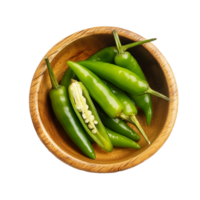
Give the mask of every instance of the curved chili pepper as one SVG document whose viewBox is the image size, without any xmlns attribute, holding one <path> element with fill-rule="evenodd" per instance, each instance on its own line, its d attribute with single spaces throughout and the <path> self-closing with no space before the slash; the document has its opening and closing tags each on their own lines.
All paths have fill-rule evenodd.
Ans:
<svg viewBox="0 0 200 200">
<path fill-rule="evenodd" d="M 104 125 L 110 129 L 135 141 L 139 141 L 140 140 L 140 136 L 132 129 L 128 126 L 125 122 L 118 118 L 113 119 L 108 116 L 99 106 L 95 104 L 95 106 L 99 115 L 100 118 Z"/>
<path fill-rule="evenodd" d="M 84 67 L 90 70 L 102 78 L 103 78 L 109 81 L 123 90 L 131 94 L 140 95 L 147 94 L 151 94 L 164 99 L 170 101 L 170 99 L 164 95 L 161 94 L 151 89 L 147 82 L 143 80 L 138 76 L 134 73 L 126 69 L 113 64 L 103 62 L 95 61 L 79 61 L 78 63 Z"/>
<path fill-rule="evenodd" d="M 133 122 L 135 125 L 139 130 L 149 145 L 150 143 L 150 142 L 144 131 L 138 121 L 136 117 L 137 113 L 137 109 L 131 100 L 127 95 L 127 94 L 111 83 L 107 81 L 103 80 L 102 80 L 110 89 L 113 93 L 119 100 L 123 106 L 123 111 L 122 111 L 125 115 L 129 116 L 131 124 Z"/>
<path fill-rule="evenodd" d="M 116 31 L 114 29 L 113 33 L 115 40 L 118 52 L 115 56 L 114 60 L 116 65 L 127 69 L 133 72 L 137 75 L 142 79 L 146 81 L 145 75 L 144 74 L 138 63 L 134 57 L 128 52 L 126 52 L 121 44 L 119 37 Z M 139 106 L 144 112 L 146 117 L 147 125 L 149 125 L 151 121 L 153 112 L 152 111 L 152 103 L 151 98 L 149 94 L 146 94 L 139 96 L 133 94 L 129 94 L 129 96 L 133 99 L 137 106 Z"/>
<path fill-rule="evenodd" d="M 84 154 L 90 158 L 94 159 L 96 158 L 94 150 L 88 138 L 86 133 L 80 123 L 71 106 L 71 104 L 68 98 L 67 91 L 65 87 L 58 84 L 50 64 L 48 58 L 45 59 L 47 66 L 52 85 L 52 89 L 50 91 L 50 97 L 53 110 L 58 120 L 61 124 L 67 134 L 71 139 L 80 149 Z"/>
<path fill-rule="evenodd" d="M 72 79 L 71 82 L 72 82 L 68 88 L 69 96 L 72 106 L 73 107 L 75 112 L 84 128 L 90 136 L 100 147 L 109 152 L 113 150 L 113 146 L 107 133 L 99 117 L 95 108 L 88 92 L 84 85 L 80 82 L 76 81 Z"/>
<path fill-rule="evenodd" d="M 111 47 L 107 47 L 99 51 L 88 58 L 88 60 L 93 61 L 99 61 L 111 63 L 114 63 L 114 58 L 115 56 L 118 52 L 116 47 L 112 46 Z M 140 41 L 132 43 L 122 46 L 123 50 L 125 51 L 130 48 L 146 43 L 156 40 L 156 38 L 152 38 L 154 39 L 143 40 L 145 41 Z"/>
</svg>

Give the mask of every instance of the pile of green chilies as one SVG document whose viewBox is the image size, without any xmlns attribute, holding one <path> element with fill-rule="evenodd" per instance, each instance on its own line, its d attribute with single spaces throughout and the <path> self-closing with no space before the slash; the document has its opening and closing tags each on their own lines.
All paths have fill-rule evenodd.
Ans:
<svg viewBox="0 0 200 200">
<path fill-rule="evenodd" d="M 135 58 L 126 50 L 133 47 L 155 40 L 153 39 L 136 42 L 122 46 L 117 32 L 114 29 L 113 33 L 116 44 L 116 47 L 108 47 L 103 49 L 90 57 L 88 60 L 79 62 L 67 61 L 69 67 L 66 71 L 59 85 L 57 81 L 47 57 L 45 59 L 52 85 L 50 92 L 50 96 L 52 107 L 57 118 L 68 135 L 71 139 L 80 149 L 86 156 L 92 159 L 97 158 L 91 143 L 95 142 L 104 150 L 109 152 L 113 151 L 113 147 L 123 147 L 140 149 L 140 145 L 136 142 L 140 140 L 140 136 L 124 122 L 133 123 L 138 129 L 149 145 L 151 143 L 140 125 L 136 117 L 137 111 L 136 105 L 144 111 L 146 117 L 147 125 L 150 124 L 152 117 L 152 104 L 150 94 L 157 96 L 166 100 L 170 100 L 169 98 L 151 89 L 147 82 L 143 72 Z"/>
</svg>

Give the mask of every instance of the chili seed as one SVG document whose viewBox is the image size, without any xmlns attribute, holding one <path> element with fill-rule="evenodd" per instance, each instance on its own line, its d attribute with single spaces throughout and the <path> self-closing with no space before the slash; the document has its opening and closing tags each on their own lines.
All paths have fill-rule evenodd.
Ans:
<svg viewBox="0 0 200 200">
<path fill-rule="evenodd" d="M 87 119 L 86 118 L 85 123 L 88 123 L 89 121 L 89 119 Z"/>
<path fill-rule="evenodd" d="M 89 109 L 88 112 L 89 117 L 92 113 Z"/>
<path fill-rule="evenodd" d="M 77 106 L 77 109 L 80 113 L 81 111 L 81 107 L 79 106 Z"/>
<path fill-rule="evenodd" d="M 83 113 L 82 115 L 83 119 L 86 119 L 87 118 L 85 114 Z"/>
<path fill-rule="evenodd" d="M 94 129 L 92 131 L 90 131 L 94 134 L 98 132 Z"/>
<path fill-rule="evenodd" d="M 94 116 L 92 114 L 90 117 L 91 122 L 92 121 L 94 120 Z"/>
<path fill-rule="evenodd" d="M 92 129 L 93 128 L 91 124 L 88 124 L 89 129 Z"/>
</svg>

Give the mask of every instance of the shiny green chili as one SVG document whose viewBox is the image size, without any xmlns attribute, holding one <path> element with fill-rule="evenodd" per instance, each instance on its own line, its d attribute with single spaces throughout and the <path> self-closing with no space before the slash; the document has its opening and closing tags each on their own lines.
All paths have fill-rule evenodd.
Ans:
<svg viewBox="0 0 200 200">
<path fill-rule="evenodd" d="M 138 76 L 134 73 L 126 69 L 113 64 L 103 62 L 95 61 L 80 61 L 79 64 L 88 69 L 102 78 L 107 80 L 117 86 L 121 89 L 131 94 L 140 95 L 147 94 L 151 94 L 164 99 L 170 101 L 170 99 L 164 95 L 161 94 L 151 89 L 147 82 L 143 80 Z"/>
<path fill-rule="evenodd" d="M 113 131 L 107 128 L 106 129 L 106 130 L 114 147 L 120 147 L 133 148 L 140 149 L 140 145 L 134 141 L 128 138 Z"/>
<path fill-rule="evenodd" d="M 94 150 L 87 136 L 87 134 L 80 123 L 75 113 L 74 112 L 68 97 L 67 91 L 65 86 L 59 85 L 54 74 L 49 61 L 48 58 L 45 59 L 47 66 L 52 85 L 52 89 L 50 91 L 50 97 L 53 110 L 58 120 L 64 129 L 67 134 L 71 139 L 80 149 L 84 154 L 90 158 L 94 159 L 96 158 Z"/>
<path fill-rule="evenodd" d="M 137 75 L 142 79 L 146 81 L 145 75 L 144 74 L 141 68 L 135 58 L 128 52 L 124 50 L 123 46 L 122 46 L 118 35 L 116 31 L 114 29 L 113 33 L 115 40 L 117 48 L 118 53 L 115 56 L 114 60 L 116 65 L 127 69 L 133 72 Z M 146 117 L 147 125 L 149 125 L 151 121 L 153 112 L 152 111 L 152 103 L 151 98 L 149 94 L 146 94 L 139 96 L 133 94 L 129 94 L 129 95 L 133 100 L 144 112 Z"/>
</svg>

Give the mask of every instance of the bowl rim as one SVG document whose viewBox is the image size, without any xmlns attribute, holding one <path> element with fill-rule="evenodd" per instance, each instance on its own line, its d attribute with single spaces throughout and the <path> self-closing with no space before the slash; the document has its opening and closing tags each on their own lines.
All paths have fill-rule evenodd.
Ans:
<svg viewBox="0 0 200 200">
<path fill-rule="evenodd" d="M 99 164 L 86 162 L 78 159 L 63 151 L 49 136 L 41 120 L 38 105 L 38 92 L 41 81 L 43 75 L 46 70 L 46 65 L 44 60 L 45 56 L 49 57 L 50 62 L 55 58 L 58 53 L 68 45 L 74 41 L 80 38 L 96 34 L 112 34 L 112 30 L 116 30 L 121 37 L 125 37 L 131 40 L 136 41 L 144 40 L 145 38 L 131 31 L 121 28 L 115 27 L 102 26 L 98 27 L 95 27 L 82 30 L 72 34 L 69 36 L 63 39 L 55 45 L 47 52 L 38 66 L 34 74 L 31 84 L 29 98 L 29 104 L 30 112 L 33 124 L 38 136 L 43 143 L 48 149 L 51 152 L 58 158 L 65 163 L 75 168 L 91 172 L 112 172 L 121 171 L 135 166 L 141 163 L 156 153 L 165 142 L 169 136 L 174 126 L 176 120 L 178 109 L 178 90 L 175 78 L 172 70 L 169 64 L 165 58 L 159 50 L 151 43 L 147 43 L 142 45 L 145 49 L 149 51 L 156 60 L 160 66 L 162 70 L 167 81 L 167 85 L 169 92 L 169 96 L 172 101 L 169 104 L 169 110 L 166 121 L 164 127 L 159 135 L 151 145 L 144 151 L 140 154 L 133 158 L 112 164 Z"/>
</svg>

